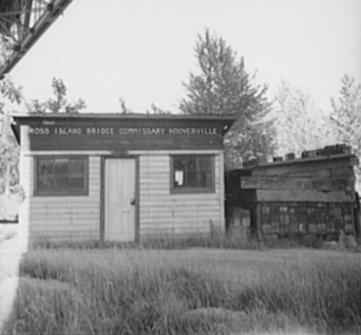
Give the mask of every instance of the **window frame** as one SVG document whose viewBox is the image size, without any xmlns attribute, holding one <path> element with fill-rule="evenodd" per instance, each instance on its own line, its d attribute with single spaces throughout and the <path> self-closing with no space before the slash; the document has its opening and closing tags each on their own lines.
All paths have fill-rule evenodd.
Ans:
<svg viewBox="0 0 361 335">
<path fill-rule="evenodd" d="M 89 196 L 89 156 L 85 155 L 39 155 L 34 157 L 34 186 L 33 190 L 34 196 Z M 39 160 L 42 159 L 46 160 L 65 159 L 82 159 L 84 162 L 84 166 L 85 170 L 83 175 L 85 183 L 83 190 L 60 189 L 62 190 L 39 190 L 39 170 L 38 172 L 39 165 Z"/>
<path fill-rule="evenodd" d="M 175 154 L 170 156 L 170 194 L 190 194 L 194 193 L 198 194 L 205 193 L 215 193 L 215 154 L 195 154 Z M 192 157 L 196 158 L 209 157 L 210 159 L 211 187 L 179 187 L 179 188 L 174 185 L 175 174 L 174 167 L 174 160 L 178 157 Z"/>
</svg>

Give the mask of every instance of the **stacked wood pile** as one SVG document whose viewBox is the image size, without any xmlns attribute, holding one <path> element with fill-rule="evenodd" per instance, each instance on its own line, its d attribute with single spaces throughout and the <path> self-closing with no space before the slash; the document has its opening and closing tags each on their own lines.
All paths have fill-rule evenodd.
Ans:
<svg viewBox="0 0 361 335">
<path fill-rule="evenodd" d="M 232 226 L 235 221 L 238 208 L 245 208 L 250 210 L 251 220 L 250 230 L 261 236 L 269 235 L 318 234 L 324 235 L 339 234 L 341 230 L 348 234 L 355 234 L 354 208 L 356 203 L 354 166 L 358 163 L 357 157 L 350 154 L 350 148 L 343 145 L 336 145 L 303 153 L 300 159 L 288 154 L 285 161 L 276 158 L 273 163 L 261 164 L 230 172 L 227 176 L 227 205 L 228 223 Z"/>
</svg>

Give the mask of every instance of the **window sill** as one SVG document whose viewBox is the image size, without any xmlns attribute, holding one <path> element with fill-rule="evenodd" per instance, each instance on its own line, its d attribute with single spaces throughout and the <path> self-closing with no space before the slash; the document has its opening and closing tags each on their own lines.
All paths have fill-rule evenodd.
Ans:
<svg viewBox="0 0 361 335">
<path fill-rule="evenodd" d="M 171 189 L 171 194 L 208 194 L 215 193 L 215 191 L 214 189 L 206 188 L 186 188 L 182 189 Z"/>
</svg>

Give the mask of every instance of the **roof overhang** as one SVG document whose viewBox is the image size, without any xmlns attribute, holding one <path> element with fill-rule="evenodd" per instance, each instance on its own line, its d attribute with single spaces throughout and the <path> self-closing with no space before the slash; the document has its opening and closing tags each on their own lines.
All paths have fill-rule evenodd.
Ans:
<svg viewBox="0 0 361 335">
<path fill-rule="evenodd" d="M 42 35 L 63 12 L 73 0 L 2 0 L 0 3 L 0 79 L 2 79 L 22 58 Z"/>
<path fill-rule="evenodd" d="M 13 114 L 13 119 L 21 121 L 32 120 L 45 120 L 50 119 L 54 120 L 59 119 L 67 120 L 88 119 L 140 119 L 156 119 L 168 119 L 199 120 L 218 120 L 231 121 L 232 123 L 237 119 L 233 116 L 229 115 L 199 115 L 177 114 L 159 114 L 137 113 L 131 113 L 127 114 L 123 113 L 104 113 L 98 112 L 100 113 L 41 113 L 17 114 Z"/>
<path fill-rule="evenodd" d="M 88 123 L 103 122 L 109 123 L 130 122 L 134 124 L 145 122 L 156 125 L 160 123 L 169 122 L 179 122 L 183 121 L 188 122 L 195 122 L 198 124 L 213 122 L 222 126 L 222 135 L 225 135 L 236 120 L 234 116 L 203 115 L 205 116 L 197 115 L 171 114 L 134 114 L 108 113 L 75 113 L 71 114 L 63 113 L 32 113 L 34 114 L 17 115 L 13 115 L 13 120 L 12 129 L 16 138 L 20 143 L 20 125 L 32 125 L 37 124 L 41 126 L 51 126 L 60 123 L 66 123 L 70 124 L 75 123 L 84 122 Z"/>
</svg>

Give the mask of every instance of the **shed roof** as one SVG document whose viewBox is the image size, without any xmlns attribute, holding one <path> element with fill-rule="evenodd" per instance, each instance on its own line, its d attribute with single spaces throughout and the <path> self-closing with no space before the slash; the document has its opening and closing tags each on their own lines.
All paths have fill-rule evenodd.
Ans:
<svg viewBox="0 0 361 335">
<path fill-rule="evenodd" d="M 173 114 L 156 114 L 134 113 L 130 114 L 110 113 L 30 113 L 32 114 L 16 115 L 12 116 L 14 122 L 11 127 L 18 142 L 20 138 L 20 125 L 25 124 L 32 124 L 38 122 L 42 123 L 44 125 L 57 121 L 63 122 L 80 121 L 88 122 L 97 121 L 126 121 L 137 122 L 146 121 L 157 124 L 157 121 L 169 122 L 176 121 L 193 121 L 200 122 L 205 121 L 212 122 L 223 123 L 224 127 L 223 135 L 225 134 L 236 120 L 235 116 L 224 115 L 226 116 L 216 115 L 195 115 Z"/>
<path fill-rule="evenodd" d="M 287 161 L 273 162 L 264 163 L 259 165 L 248 168 L 248 169 L 257 170 L 263 169 L 278 168 L 283 166 L 298 165 L 313 163 L 317 163 L 330 160 L 332 160 L 349 159 L 347 158 L 353 159 L 349 162 L 353 165 L 358 165 L 358 159 L 356 155 L 349 153 L 341 153 L 339 154 L 332 154 L 312 157 L 304 158 L 299 158 Z"/>
<path fill-rule="evenodd" d="M 135 113 L 128 114 L 114 113 L 30 113 L 32 114 L 13 115 L 13 119 L 20 122 L 28 120 L 51 119 L 94 119 L 133 119 L 137 120 L 146 119 L 148 120 L 153 119 L 161 119 L 202 120 L 221 120 L 234 122 L 237 119 L 233 116 L 229 115 L 196 115 L 174 114 L 157 114 Z"/>
</svg>

